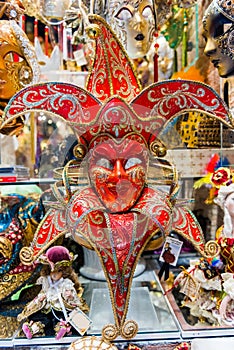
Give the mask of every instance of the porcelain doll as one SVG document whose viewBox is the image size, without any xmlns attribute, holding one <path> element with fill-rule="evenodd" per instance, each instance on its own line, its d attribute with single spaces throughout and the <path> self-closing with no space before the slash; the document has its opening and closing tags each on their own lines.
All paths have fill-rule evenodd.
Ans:
<svg viewBox="0 0 234 350">
<path fill-rule="evenodd" d="M 234 184 L 227 186 L 222 186 L 219 190 L 217 198 L 214 201 L 222 208 L 224 212 L 223 225 L 217 230 L 216 237 L 221 249 L 221 255 L 224 261 L 225 269 L 226 272 L 230 272 L 234 273 L 234 258 L 233 254 L 234 238 L 234 207 L 233 203 L 234 199 Z"/>
<path fill-rule="evenodd" d="M 212 197 L 214 202 L 220 206 L 224 213 L 223 220 L 223 224 L 218 229 L 216 233 L 216 241 L 220 248 L 220 255 L 211 261 L 210 264 L 206 261 L 202 263 L 207 266 L 202 270 L 204 271 L 203 280 L 199 277 L 197 268 L 191 267 L 176 278 L 175 284 L 180 284 L 182 292 L 188 276 L 194 278 L 194 282 L 198 287 L 196 298 L 184 304 L 190 307 L 191 314 L 198 316 L 204 316 L 200 303 L 202 298 L 206 299 L 206 304 L 210 306 L 214 304 L 210 311 L 212 316 L 220 325 L 234 326 L 234 293 L 233 295 L 234 257 L 233 251 L 234 243 L 234 192 L 233 173 L 232 169 L 225 167 L 220 167 L 209 175 L 209 183 L 213 186 L 211 192 L 215 197 Z M 216 270 L 216 277 L 213 279 L 211 272 Z M 212 291 L 204 294 L 201 289 Z M 191 298 L 191 293 L 195 288 L 187 295 Z M 210 275 L 206 273 L 210 271 Z"/>
<path fill-rule="evenodd" d="M 233 327 L 234 325 L 234 282 L 233 273 L 224 273 L 221 275 L 223 283 L 222 284 L 223 296 L 220 301 L 219 306 L 215 311 L 214 309 L 214 315 L 217 319 L 220 325 L 229 326 Z"/>
<path fill-rule="evenodd" d="M 174 282 L 174 287 L 179 285 L 180 293 L 186 294 L 181 306 L 189 308 L 190 315 L 194 316 L 199 319 L 197 324 L 198 326 L 200 321 L 204 324 L 205 323 L 213 325 L 234 327 L 234 282 L 233 273 L 228 272 L 222 273 L 222 265 L 220 265 L 221 270 L 218 268 L 211 265 L 206 261 L 201 262 L 195 266 L 192 264 L 188 269 L 181 272 L 176 278 Z"/>
<path fill-rule="evenodd" d="M 30 339 L 34 336 L 43 334 L 43 330 L 46 330 L 50 331 L 53 327 L 56 332 L 56 339 L 58 340 L 70 332 L 71 326 L 68 322 L 68 312 L 77 307 L 87 311 L 87 306 L 81 297 L 82 289 L 77 276 L 71 265 L 72 265 L 73 257 L 65 247 L 61 246 L 54 246 L 47 250 L 46 254 L 39 259 L 44 265 L 41 274 L 36 283 L 42 286 L 41 290 L 37 296 L 32 301 L 28 303 L 23 311 L 17 317 L 18 321 L 26 320 L 22 325 L 22 329 L 27 338 Z"/>
<path fill-rule="evenodd" d="M 222 282 L 221 277 L 216 268 L 208 263 L 207 261 L 202 258 L 199 261 L 191 262 L 189 269 L 184 269 L 175 279 L 174 286 L 179 286 L 180 293 L 182 293 L 186 296 L 182 302 L 182 306 L 190 308 L 190 315 L 195 316 L 199 320 L 204 321 L 208 324 L 218 324 L 217 317 L 213 314 L 217 309 L 217 305 L 220 298 L 220 293 L 222 290 Z"/>
</svg>

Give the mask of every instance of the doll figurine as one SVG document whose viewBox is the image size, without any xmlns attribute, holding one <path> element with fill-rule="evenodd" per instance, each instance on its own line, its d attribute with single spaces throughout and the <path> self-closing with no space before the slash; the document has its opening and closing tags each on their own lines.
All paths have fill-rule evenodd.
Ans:
<svg viewBox="0 0 234 350">
<path fill-rule="evenodd" d="M 234 282 L 233 273 L 227 272 L 222 273 L 223 268 L 222 264 L 217 264 L 218 258 L 210 264 L 205 259 L 201 258 L 199 262 L 192 262 L 189 268 L 184 270 L 175 278 L 174 287 L 179 285 L 180 293 L 183 293 L 185 296 L 182 302 L 182 306 L 189 308 L 190 315 L 194 316 L 204 324 L 205 322 L 208 324 L 233 327 L 234 323 Z M 195 325 L 199 326 L 199 322 Z"/>
<path fill-rule="evenodd" d="M 215 314 L 220 324 L 232 327 L 234 326 L 234 282 L 233 273 L 224 273 L 222 274 L 223 286 L 222 284 L 223 290 L 223 297 L 219 307 L 219 309 Z"/>
<path fill-rule="evenodd" d="M 79 282 L 76 274 L 72 267 L 73 256 L 64 246 L 54 246 L 47 250 L 46 254 L 41 256 L 40 260 L 44 265 L 41 271 L 41 275 L 36 282 L 42 286 L 42 288 L 38 295 L 30 302 L 26 306 L 22 312 L 17 317 L 18 321 L 25 321 L 22 326 L 23 332 L 28 339 L 30 339 L 35 335 L 43 335 L 45 329 L 49 331 L 54 328 L 56 335 L 56 340 L 60 339 L 71 331 L 71 326 L 68 321 L 68 313 L 77 307 L 84 311 L 89 309 L 81 297 L 82 292 L 82 288 Z"/>
<path fill-rule="evenodd" d="M 221 255 L 224 261 L 225 271 L 228 272 L 234 273 L 234 257 L 233 253 L 234 243 L 234 185 L 233 183 L 228 186 L 222 186 L 219 190 L 217 198 L 213 201 L 217 204 L 222 208 L 224 212 L 223 225 L 217 230 L 216 237 L 220 246 L 221 251 Z"/>
</svg>

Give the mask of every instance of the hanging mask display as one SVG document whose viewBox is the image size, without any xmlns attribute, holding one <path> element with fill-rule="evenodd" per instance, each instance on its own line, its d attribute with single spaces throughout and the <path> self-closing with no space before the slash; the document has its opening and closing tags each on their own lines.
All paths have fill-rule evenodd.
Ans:
<svg viewBox="0 0 234 350">
<path fill-rule="evenodd" d="M 2 20 L 0 23 L 0 44 L 1 42 L 0 51 L 1 73 L 1 81 L 0 98 L 5 99 L 11 98 L 16 91 L 30 83 L 35 83 L 38 76 L 36 58 L 33 54 L 34 50 L 27 37 L 18 25 L 13 21 L 8 21 Z M 34 73 L 36 73 L 34 77 Z"/>
<path fill-rule="evenodd" d="M 234 75 L 234 4 L 233 0 L 229 1 L 219 0 L 213 0 L 212 2 L 206 11 L 203 20 L 203 36 L 206 42 L 204 50 L 204 53 L 209 57 L 215 68 L 217 68 L 220 76 L 223 77 L 228 77 Z"/>
<path fill-rule="evenodd" d="M 109 24 L 115 32 L 120 39 L 122 43 L 126 49 L 130 58 L 136 58 L 143 57 L 148 51 L 153 39 L 153 35 L 155 27 L 155 23 L 153 5 L 151 0 L 138 0 L 130 1 L 110 1 L 108 5 L 106 19 Z"/>
<path fill-rule="evenodd" d="M 16 20 L 10 19 L 12 20 L 0 20 L 0 104 L 2 111 L 10 98 L 18 91 L 27 85 L 36 83 L 39 80 L 40 72 L 39 66 L 37 61 L 35 51 L 33 46 L 25 33 L 17 23 Z M 16 121 L 18 128 L 13 125 L 9 125 L 7 129 L 2 129 L 1 134 L 11 134 L 12 129 L 16 130 L 19 130 L 22 126 L 20 118 Z"/>
</svg>

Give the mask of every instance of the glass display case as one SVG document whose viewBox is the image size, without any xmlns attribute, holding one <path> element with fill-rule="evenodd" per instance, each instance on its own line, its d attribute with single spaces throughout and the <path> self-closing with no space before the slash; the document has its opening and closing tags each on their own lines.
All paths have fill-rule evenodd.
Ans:
<svg viewBox="0 0 234 350">
<path fill-rule="evenodd" d="M 137 321 L 139 326 L 139 330 L 137 336 L 131 341 L 137 343 L 139 342 L 144 344 L 165 341 L 175 342 L 180 340 L 181 334 L 175 318 L 169 307 L 155 273 L 155 269 L 158 265 L 155 257 L 148 256 L 144 257 L 146 263 L 145 271 L 133 279 L 131 294 L 128 313 L 129 317 L 133 317 Z M 94 335 L 101 336 L 101 332 L 102 328 L 106 323 L 111 322 L 113 317 L 111 309 L 111 305 L 107 283 L 103 281 L 88 280 L 87 278 L 80 276 L 79 278 L 84 288 L 84 298 L 90 307 L 89 316 L 92 322 L 91 326 L 85 335 Z M 79 338 L 79 334 L 65 337 L 58 342 L 54 338 L 42 337 L 36 337 L 29 340 L 22 336 L 19 325 L 10 339 L 0 339 L 0 344 L 1 348 L 7 347 L 12 348 L 16 347 L 25 348 L 47 346 L 48 349 L 59 344 L 63 344 L 63 349 L 68 348 L 69 344 Z M 114 342 L 121 345 L 126 344 L 126 340 L 119 338 Z M 6 316 L 6 322 L 10 321 Z"/>
<path fill-rule="evenodd" d="M 137 61 L 133 64 L 112 30 L 101 17 L 88 14 L 79 0 L 77 23 L 64 18 L 57 29 L 52 28 L 60 51 L 59 66 L 66 69 L 58 72 L 53 51 L 50 60 L 48 54 L 48 27 L 45 28 L 45 37 L 40 84 L 27 85 L 8 101 L 3 101 L 4 110 L 1 122 L 0 149 L 0 349 L 68 349 L 71 343 L 85 336 L 93 336 L 113 342 L 119 350 L 132 349 L 131 343 L 145 350 L 182 350 L 176 346 L 183 341 L 192 345 L 191 350 L 198 350 L 193 339 L 216 338 L 233 335 L 233 326 L 208 325 L 202 317 L 195 319 L 186 308 L 174 282 L 181 270 L 187 271 L 193 258 L 212 264 L 221 252 L 222 244 L 218 242 L 217 229 L 224 219 L 218 208 L 205 202 L 210 193 L 211 182 L 195 191 L 194 183 L 208 172 L 207 165 L 215 154 L 221 166 L 227 165 L 231 169 L 234 163 L 233 146 L 233 118 L 228 106 L 216 91 L 221 90 L 204 83 L 195 65 L 199 58 L 199 6 L 192 0 L 175 3 L 175 14 L 168 23 L 166 37 L 173 40 L 175 74 L 172 79 L 152 84 L 143 89 L 134 67 Z M 72 324 L 63 301 L 51 275 L 54 271 L 51 263 L 46 279 L 57 298 L 57 310 L 47 296 L 37 304 L 46 304 L 53 318 L 55 310 L 61 312 L 61 318 L 55 317 L 59 330 L 51 326 L 51 336 L 31 332 L 29 318 L 41 308 L 19 319 L 29 301 L 33 303 L 39 292 L 37 284 L 47 249 L 54 245 L 70 250 L 72 258 L 64 261 L 70 266 L 74 263 L 75 277 L 79 276 L 80 294 L 75 289 L 74 296 L 87 303 L 87 316 L 90 320 L 90 326 L 82 329 L 83 333 L 71 328 Z M 160 59 L 159 40 L 154 46 L 154 80 L 159 79 Z M 78 41 L 73 60 L 72 34 L 77 24 L 82 31 L 82 40 Z M 34 44 L 39 43 L 38 51 L 41 47 L 38 37 L 38 19 L 34 18 Z M 168 242 L 168 237 L 175 240 L 182 249 L 175 252 Z M 225 185 L 234 184 L 234 173 L 224 170 L 228 175 Z M 234 266 L 232 237 L 231 247 L 225 248 Z M 210 239 L 218 247 L 216 251 L 207 248 Z M 160 1 L 156 1 L 154 18 L 158 18 Z M 87 33 L 87 49 L 83 44 L 83 33 Z M 162 4 L 166 14 L 171 1 Z M 134 38 L 140 42 L 145 35 L 139 34 Z M 70 329 L 57 337 L 62 327 Z M 23 323 L 28 323 L 28 335 L 23 328 Z M 87 50 L 90 61 L 84 61 Z M 216 305 L 219 310 L 222 294 Z M 12 55 L 12 62 L 16 63 L 17 57 Z M 26 24 L 22 16 L 22 30 Z M 226 272 L 222 266 L 219 271 Z"/>
<path fill-rule="evenodd" d="M 165 344 L 171 345 L 180 343 L 181 341 L 190 342 L 194 339 L 203 338 L 216 338 L 233 335 L 233 328 L 227 327 L 209 327 L 201 325 L 197 326 L 192 325 L 190 318 L 183 313 L 178 301 L 171 291 L 165 294 L 165 282 L 158 280 L 158 272 L 160 265 L 157 256 L 145 254 L 144 259 L 146 264 L 144 272 L 134 278 L 132 287 L 128 313 L 129 317 L 133 317 L 139 323 L 139 330 L 137 335 L 130 343 L 142 346 L 149 346 L 149 349 L 158 349 L 161 343 L 161 349 L 164 349 Z M 91 326 L 84 336 L 89 335 L 101 336 L 102 326 L 108 322 L 113 322 L 113 318 L 110 299 L 106 281 L 96 281 L 80 276 L 80 281 L 84 288 L 84 298 L 90 306 L 89 316 L 92 321 Z M 80 338 L 79 334 L 65 337 L 58 342 L 54 337 L 38 337 L 28 340 L 20 334 L 20 326 L 9 339 L 0 339 L 0 345 L 1 349 L 7 349 L 12 348 L 21 350 L 28 349 L 52 349 L 63 350 L 68 349 L 71 343 Z M 120 349 L 124 349 L 130 342 L 117 337 L 114 343 Z M 185 266 L 191 258 L 197 257 L 197 254 L 192 253 L 181 257 Z M 6 315 L 5 322 L 10 326 L 9 318 Z M 1 318 L 4 317 L 4 313 L 1 309 Z"/>
<path fill-rule="evenodd" d="M 139 329 L 137 335 L 130 341 L 137 344 L 174 343 L 182 340 L 189 341 L 194 338 L 201 337 L 217 337 L 225 335 L 231 336 L 233 330 L 229 328 L 218 327 L 196 327 L 189 322 L 172 292 L 165 295 L 164 284 L 159 281 L 158 274 L 160 266 L 158 253 L 154 254 L 143 253 L 143 263 L 139 272 L 133 277 L 128 313 L 127 315 L 138 323 Z M 65 161 L 65 154 L 73 146 L 75 138 L 68 126 L 54 117 L 39 114 L 38 119 L 38 130 L 40 135 L 43 125 L 52 125 L 51 133 L 44 135 L 40 142 L 39 153 L 34 153 L 35 167 L 31 169 L 33 177 L 29 179 L 12 183 L 2 182 L 0 190 L 4 193 L 4 188 L 15 190 L 15 186 L 32 188 L 37 187 L 41 189 L 41 193 L 46 190 L 43 200 L 47 201 L 47 190 L 62 176 L 59 172 Z M 230 163 L 234 163 L 233 159 L 232 148 L 201 149 L 187 149 L 184 145 L 181 149 L 176 147 L 168 151 L 167 159 L 175 164 L 180 176 L 180 186 L 179 199 L 193 198 L 193 182 L 203 174 L 204 166 L 214 152 L 220 152 L 229 159 Z M 86 334 L 90 335 L 101 336 L 103 325 L 113 322 L 110 297 L 107 283 L 103 274 L 100 278 L 89 276 L 84 270 L 86 266 L 81 266 L 79 279 L 84 287 L 84 298 L 90 307 L 89 316 L 92 323 Z M 47 349 L 51 348 L 60 350 L 67 349 L 72 342 L 79 338 L 79 334 L 65 337 L 58 342 L 52 337 L 36 337 L 30 340 L 22 336 L 19 325 L 9 337 L 0 339 L 0 347 L 21 349 L 34 347 Z M 197 255 L 193 249 L 191 253 L 182 253 L 178 265 L 188 266 L 190 259 Z M 78 188 L 84 187 L 89 182 L 84 170 L 80 168 Z M 12 320 L 8 315 L 3 302 L 1 313 L 2 322 L 10 324 Z M 129 342 L 119 337 L 115 341 L 121 350 Z M 29 123 L 25 128 L 25 136 L 28 137 L 27 129 L 31 128 Z M 152 175 L 149 180 L 154 187 L 155 180 Z M 213 217 L 213 226 L 217 218 L 217 211 Z M 39 140 L 29 138 L 27 142 L 36 142 Z M 99 275 L 101 267 L 95 262 Z M 54 163 L 47 161 L 54 155 Z M 189 207 L 197 209 L 195 205 L 191 202 Z M 175 275 L 179 271 L 174 269 Z"/>
</svg>

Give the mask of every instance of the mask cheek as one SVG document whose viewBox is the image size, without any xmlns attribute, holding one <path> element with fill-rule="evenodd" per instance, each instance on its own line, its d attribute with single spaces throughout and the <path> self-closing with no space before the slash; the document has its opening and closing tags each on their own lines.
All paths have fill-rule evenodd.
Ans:
<svg viewBox="0 0 234 350">
<path fill-rule="evenodd" d="M 90 182 L 92 186 L 101 197 L 105 196 L 105 191 L 106 185 L 108 181 L 110 174 L 110 172 L 100 167 L 93 167 L 90 171 L 89 175 L 90 179 Z"/>
<path fill-rule="evenodd" d="M 143 167 L 139 166 L 134 168 L 127 172 L 127 177 L 120 179 L 116 178 L 115 182 L 111 172 L 102 168 L 97 167 L 93 167 L 90 173 L 90 181 L 98 196 L 102 203 L 111 211 L 125 211 L 131 208 L 135 204 L 139 197 L 145 184 L 146 175 L 146 171 Z"/>
<path fill-rule="evenodd" d="M 230 34 L 230 32 L 225 34 L 217 39 L 217 44 L 220 50 L 223 55 L 228 56 L 233 60 L 234 58 L 234 29 Z"/>
<path fill-rule="evenodd" d="M 138 167 L 135 167 L 129 171 L 127 172 L 129 181 L 133 183 L 135 186 L 140 187 L 144 187 L 144 186 L 146 179 L 146 170 L 145 168 L 141 166 L 136 166 Z"/>
</svg>

